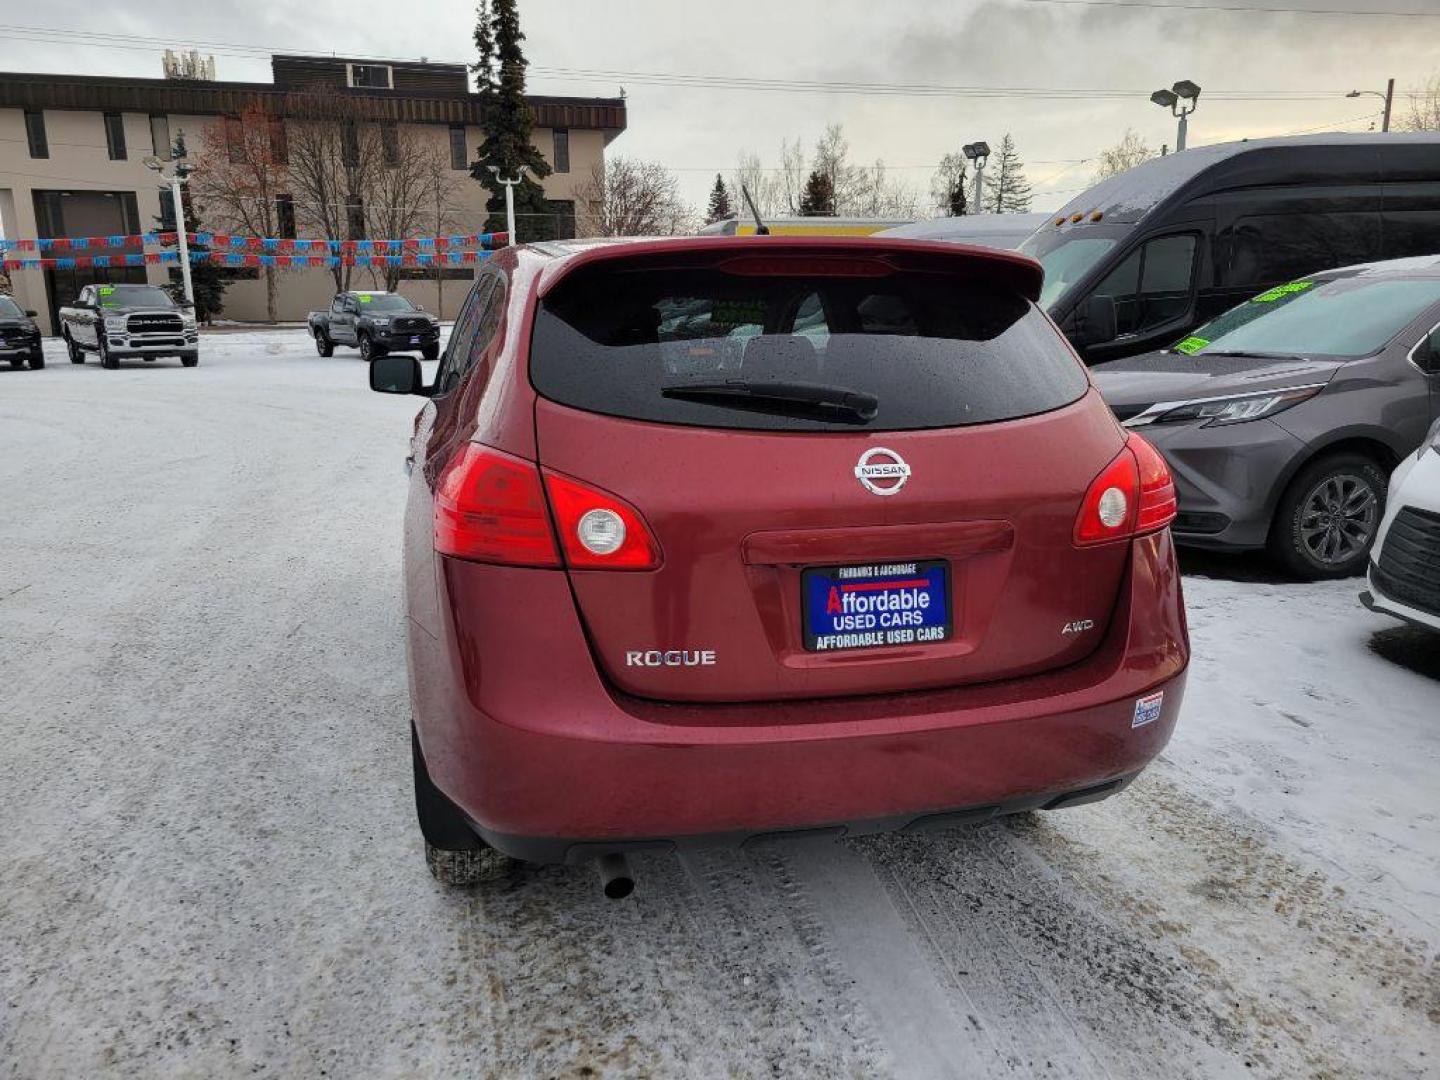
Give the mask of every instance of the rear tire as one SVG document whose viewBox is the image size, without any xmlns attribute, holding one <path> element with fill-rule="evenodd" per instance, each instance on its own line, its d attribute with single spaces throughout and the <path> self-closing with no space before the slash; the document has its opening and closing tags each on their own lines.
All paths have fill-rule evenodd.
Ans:
<svg viewBox="0 0 1440 1080">
<path fill-rule="evenodd" d="M 426 861 L 432 876 L 443 885 L 466 886 L 502 880 L 515 872 L 521 863 L 486 844 L 470 827 L 458 809 L 431 781 L 412 721 L 412 758 L 417 816 L 425 843 Z"/>
<path fill-rule="evenodd" d="M 37 346 L 31 353 L 28 359 L 28 365 L 31 370 L 37 370 L 45 368 L 45 360 L 42 349 Z"/>
<path fill-rule="evenodd" d="M 333 356 L 335 346 L 323 329 L 318 329 L 315 333 L 315 341 L 317 353 L 322 357 L 328 358 Z"/>
<path fill-rule="evenodd" d="M 84 364 L 85 360 L 85 356 L 84 352 L 75 342 L 67 332 L 64 336 L 64 340 L 66 347 L 68 356 L 72 364 Z"/>
<path fill-rule="evenodd" d="M 1268 541 L 1268 551 L 1276 563 L 1288 573 L 1303 580 L 1339 579 L 1363 572 L 1383 514 L 1387 474 L 1375 460 L 1363 454 L 1342 452 L 1325 456 L 1307 465 L 1291 482 L 1277 506 Z"/>
</svg>

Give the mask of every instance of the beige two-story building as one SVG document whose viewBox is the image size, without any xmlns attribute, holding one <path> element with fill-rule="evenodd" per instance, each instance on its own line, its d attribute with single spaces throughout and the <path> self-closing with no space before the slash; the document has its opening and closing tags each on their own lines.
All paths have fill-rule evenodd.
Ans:
<svg viewBox="0 0 1440 1080">
<path fill-rule="evenodd" d="M 311 121 L 293 114 L 297 108 L 313 110 L 317 96 L 342 106 L 346 120 L 333 169 L 340 175 L 340 238 L 404 239 L 376 233 L 376 200 L 422 199 L 377 170 L 400 170 L 418 151 L 435 164 L 424 213 L 412 215 L 411 237 L 482 232 L 489 192 L 468 175 L 485 134 L 483 109 L 463 66 L 275 55 L 270 83 L 0 72 L 0 234 L 9 239 L 129 235 L 173 226 L 173 207 L 160 179 L 143 159 L 167 156 L 182 133 L 191 162 L 224 171 L 233 155 L 245 153 L 242 126 L 263 115 L 274 169 L 266 195 L 276 236 L 323 239 L 338 235 L 335 223 L 326 228 L 321 182 L 301 174 L 320 156 L 298 127 Z M 624 99 L 531 96 L 534 144 L 554 170 L 543 181 L 550 217 L 542 224 L 549 235 L 575 235 L 576 200 L 611 141 L 626 128 Z M 139 267 L 47 267 L 9 271 L 16 300 L 37 311 L 47 332 L 53 330 L 57 308 L 70 302 L 84 285 L 97 281 L 167 282 L 180 273 L 176 267 L 150 265 Z M 474 268 L 405 269 L 399 289 L 432 311 L 452 317 Z M 277 292 L 277 319 L 297 320 L 327 303 L 336 283 L 328 270 L 284 269 Z M 250 322 L 267 318 L 267 291 L 260 269 L 227 266 L 223 317 Z M 242 231 L 223 209 L 199 203 L 205 227 L 214 231 Z M 344 178 L 367 168 L 369 197 L 344 191 Z M 350 283 L 353 288 L 384 287 L 374 271 L 355 269 Z M 537 223 L 521 220 L 517 228 L 521 240 Z M 122 253 L 98 248 L 80 255 Z"/>
</svg>

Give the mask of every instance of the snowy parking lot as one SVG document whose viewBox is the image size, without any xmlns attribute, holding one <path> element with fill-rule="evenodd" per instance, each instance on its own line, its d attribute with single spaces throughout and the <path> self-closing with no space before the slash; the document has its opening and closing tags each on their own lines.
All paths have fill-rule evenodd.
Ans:
<svg viewBox="0 0 1440 1080">
<path fill-rule="evenodd" d="M 1408 1077 L 1440 1074 L 1440 640 L 1362 609 L 1356 581 L 1295 585 L 1253 559 L 1184 556 L 1195 660 L 1178 732 L 1163 758 L 1124 794 L 1100 804 L 951 832 L 633 861 L 638 889 L 628 901 L 606 901 L 592 872 L 543 868 L 494 889 L 446 891 L 427 874 L 412 811 L 399 568 L 405 446 L 418 401 L 371 394 L 353 352 L 321 360 L 302 330 L 209 332 L 198 369 L 128 360 L 118 372 L 71 365 L 49 340 L 46 370 L 0 374 L 0 1076 L 703 1076 Z"/>
</svg>

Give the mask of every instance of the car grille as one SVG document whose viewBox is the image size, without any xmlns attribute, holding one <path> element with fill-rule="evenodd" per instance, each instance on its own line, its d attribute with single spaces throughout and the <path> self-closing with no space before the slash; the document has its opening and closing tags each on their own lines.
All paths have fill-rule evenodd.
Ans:
<svg viewBox="0 0 1440 1080">
<path fill-rule="evenodd" d="M 183 332 L 183 322 L 180 316 L 165 314 L 138 314 L 129 316 L 127 325 L 128 332 L 132 334 L 141 333 L 156 333 L 179 334 Z"/>
<path fill-rule="evenodd" d="M 1392 599 L 1432 614 L 1440 615 L 1440 513 L 1405 506 L 1394 518 L 1384 538 L 1379 561 L 1372 569 L 1374 585 Z"/>
<path fill-rule="evenodd" d="M 398 331 L 414 333 L 429 330 L 431 325 L 427 319 L 414 317 L 403 317 L 394 320 L 393 328 Z"/>
</svg>

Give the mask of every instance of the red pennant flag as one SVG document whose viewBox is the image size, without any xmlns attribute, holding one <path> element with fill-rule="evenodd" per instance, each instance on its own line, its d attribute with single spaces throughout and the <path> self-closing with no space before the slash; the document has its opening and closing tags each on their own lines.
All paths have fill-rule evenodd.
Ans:
<svg viewBox="0 0 1440 1080">
<path fill-rule="evenodd" d="M 16 246 L 18 250 L 32 251 L 35 250 L 35 241 L 32 239 L 22 239 L 17 241 Z"/>
<path fill-rule="evenodd" d="M 53 250 L 70 250 L 71 246 L 71 241 L 67 238 L 54 238 L 51 245 Z"/>
<path fill-rule="evenodd" d="M 260 266 L 260 259 L 258 255 L 248 255 L 248 254 L 243 257 L 245 266 Z"/>
<path fill-rule="evenodd" d="M 449 246 L 449 242 L 447 238 L 443 237 L 437 237 L 435 241 L 435 248 L 437 252 L 444 252 L 448 250 Z"/>
<path fill-rule="evenodd" d="M 93 263 L 93 258 L 90 256 L 77 256 L 75 259 L 75 263 L 77 267 L 90 267 Z"/>
<path fill-rule="evenodd" d="M 147 264 L 158 264 L 160 261 L 160 254 L 153 252 L 146 252 L 144 255 L 144 262 Z"/>
</svg>

